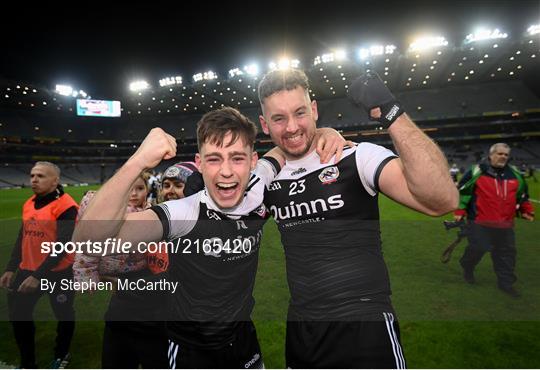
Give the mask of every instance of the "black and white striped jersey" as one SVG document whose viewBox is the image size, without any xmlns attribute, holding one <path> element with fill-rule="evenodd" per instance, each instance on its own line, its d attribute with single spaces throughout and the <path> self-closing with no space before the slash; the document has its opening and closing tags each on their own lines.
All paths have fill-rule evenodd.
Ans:
<svg viewBox="0 0 540 370">
<path fill-rule="evenodd" d="M 268 217 L 267 211 L 262 202 L 264 190 L 277 171 L 270 162 L 261 159 L 251 177 L 243 200 L 236 208 L 224 210 L 219 208 L 204 190 L 186 198 L 166 202 L 153 208 L 161 220 L 164 231 L 163 240 L 172 241 L 172 253 L 169 247 L 169 259 L 168 280 L 179 282 L 179 288 L 171 299 L 171 313 L 168 319 L 168 328 L 171 339 L 191 346 L 217 347 L 232 341 L 238 321 L 250 319 L 254 301 L 252 293 L 258 261 L 258 254 L 263 226 Z"/>
<path fill-rule="evenodd" d="M 291 298 L 289 314 L 291 319 L 326 320 L 338 319 L 389 309 L 390 284 L 381 248 L 378 201 L 378 177 L 383 167 L 396 156 L 389 149 L 369 143 L 363 143 L 345 149 L 341 161 L 337 164 L 322 164 L 315 151 L 298 160 L 288 162 L 267 189 L 264 203 L 277 223 L 286 255 L 287 275 Z"/>
</svg>

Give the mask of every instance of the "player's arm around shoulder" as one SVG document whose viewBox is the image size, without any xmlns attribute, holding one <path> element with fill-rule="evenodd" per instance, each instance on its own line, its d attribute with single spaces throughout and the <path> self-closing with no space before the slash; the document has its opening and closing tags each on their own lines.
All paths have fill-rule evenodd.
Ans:
<svg viewBox="0 0 540 370">
<path fill-rule="evenodd" d="M 256 174 L 260 170 L 259 166 L 263 166 L 267 170 L 271 169 L 274 175 L 275 176 L 281 169 L 285 165 L 286 159 L 284 152 L 278 147 L 274 147 L 266 153 L 263 157 L 259 159 L 257 163 L 257 167 L 255 170 Z M 268 167 L 269 163 L 272 167 Z"/>
</svg>

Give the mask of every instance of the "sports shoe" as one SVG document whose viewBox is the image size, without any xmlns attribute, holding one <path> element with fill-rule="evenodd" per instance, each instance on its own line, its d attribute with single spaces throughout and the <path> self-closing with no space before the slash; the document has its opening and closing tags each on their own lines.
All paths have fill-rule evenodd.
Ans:
<svg viewBox="0 0 540 370">
<path fill-rule="evenodd" d="M 64 357 L 58 358 L 52 361 L 50 368 L 53 369 L 65 369 L 69 363 L 70 361 L 70 353 L 67 353 Z"/>
<path fill-rule="evenodd" d="M 519 298 L 521 295 L 517 290 L 512 287 L 499 287 L 500 290 L 509 295 L 513 298 Z"/>
<path fill-rule="evenodd" d="M 473 271 L 467 270 L 464 269 L 463 276 L 465 281 L 469 284 L 475 284 L 475 279 Z"/>
</svg>

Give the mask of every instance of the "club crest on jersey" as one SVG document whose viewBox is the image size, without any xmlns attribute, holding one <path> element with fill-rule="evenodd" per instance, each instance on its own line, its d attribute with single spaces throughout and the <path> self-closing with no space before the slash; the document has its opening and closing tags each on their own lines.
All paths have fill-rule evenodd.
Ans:
<svg viewBox="0 0 540 370">
<path fill-rule="evenodd" d="M 253 211 L 255 213 L 262 218 L 264 218 L 266 214 L 267 209 L 266 208 L 264 204 L 261 204 L 258 208 Z"/>
<path fill-rule="evenodd" d="M 325 168 L 319 175 L 318 177 L 322 184 L 329 184 L 336 181 L 340 174 L 339 170 L 336 165 L 331 167 Z"/>
</svg>

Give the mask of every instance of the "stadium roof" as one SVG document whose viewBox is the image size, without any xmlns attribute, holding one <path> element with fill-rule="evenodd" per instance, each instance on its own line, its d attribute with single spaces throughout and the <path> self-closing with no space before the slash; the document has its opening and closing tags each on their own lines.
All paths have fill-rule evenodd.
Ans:
<svg viewBox="0 0 540 370">
<path fill-rule="evenodd" d="M 271 61 L 284 55 L 301 60 L 311 66 L 315 58 L 338 48 L 353 50 L 375 43 L 386 45 L 392 44 L 403 53 L 416 36 L 427 33 L 445 36 L 450 44 L 458 46 L 477 25 L 498 28 L 512 36 L 525 31 L 529 25 L 540 23 L 540 8 L 537 0 L 508 1 L 465 1 L 447 2 L 421 1 L 401 3 L 377 2 L 367 5 L 363 2 L 304 2 L 285 1 L 217 3 L 200 2 L 194 7 L 188 7 L 186 2 L 169 2 L 123 3 L 122 8 L 113 8 L 111 3 L 84 2 L 80 3 L 35 3 L 30 7 L 20 2 L 19 8 L 5 14 L 0 25 L 3 42 L 0 65 L 0 77 L 31 83 L 38 83 L 51 89 L 58 83 L 68 83 L 99 99 L 117 98 L 127 93 L 129 83 L 137 78 L 155 82 L 166 76 L 182 76 L 191 83 L 193 75 L 211 70 L 224 77 L 231 68 L 255 62 L 265 66 Z"/>
</svg>

